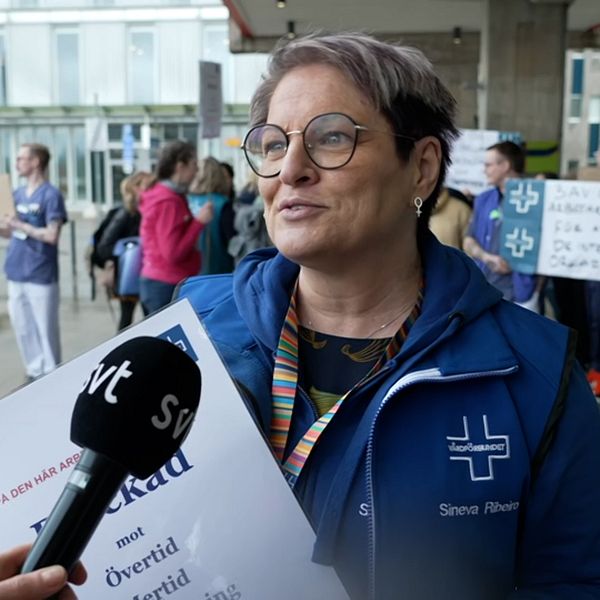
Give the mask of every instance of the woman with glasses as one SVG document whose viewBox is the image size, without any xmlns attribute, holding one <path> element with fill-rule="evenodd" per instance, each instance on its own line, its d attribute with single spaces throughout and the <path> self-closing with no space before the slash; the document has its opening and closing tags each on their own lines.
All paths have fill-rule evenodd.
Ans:
<svg viewBox="0 0 600 600">
<path fill-rule="evenodd" d="M 248 254 L 231 277 L 189 279 L 179 292 L 192 300 L 272 449 L 316 533 L 313 561 L 333 566 L 353 599 L 495 599 L 600 597 L 600 416 L 580 366 L 574 361 L 567 329 L 504 301 L 465 254 L 440 244 L 428 230 L 428 220 L 448 167 L 451 145 L 458 133 L 454 123 L 455 101 L 418 50 L 379 42 L 362 34 L 314 35 L 277 46 L 251 104 L 251 125 L 242 147 L 251 168 L 258 176 L 268 230 L 275 247 Z"/>
</svg>

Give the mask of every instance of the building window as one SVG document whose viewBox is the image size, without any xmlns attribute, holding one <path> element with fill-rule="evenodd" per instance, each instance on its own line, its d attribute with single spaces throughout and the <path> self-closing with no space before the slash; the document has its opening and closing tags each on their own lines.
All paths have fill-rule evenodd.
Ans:
<svg viewBox="0 0 600 600">
<path fill-rule="evenodd" d="M 600 165 L 597 154 L 600 144 L 600 95 L 590 96 L 588 117 L 589 125 L 588 161 L 592 164 Z"/>
<path fill-rule="evenodd" d="M 595 95 L 590 97 L 589 108 L 589 114 L 588 119 L 590 124 L 595 124 L 600 123 L 600 95 Z"/>
<path fill-rule="evenodd" d="M 75 153 L 74 174 L 74 178 L 76 182 L 76 190 L 75 199 L 85 199 L 89 198 L 86 185 L 87 177 L 86 149 L 85 128 L 83 127 L 76 127 L 73 131 L 73 145 Z"/>
<path fill-rule="evenodd" d="M 56 41 L 57 100 L 60 105 L 78 105 L 80 101 L 79 46 L 79 33 L 75 30 L 58 30 L 55 33 Z"/>
<path fill-rule="evenodd" d="M 108 126 L 108 138 L 109 142 L 116 142 L 120 144 L 123 138 L 123 124 L 109 123 Z M 133 136 L 135 140 L 139 142 L 141 139 L 141 124 L 131 124 L 131 131 Z"/>
<path fill-rule="evenodd" d="M 4 127 L 0 127 L 0 172 L 7 173 L 11 173 L 11 167 L 13 163 L 10 150 L 11 150 L 11 146 L 12 134 L 10 129 Z"/>
<path fill-rule="evenodd" d="M 569 101 L 569 119 L 574 120 L 580 120 L 582 113 L 582 102 L 584 79 L 584 59 L 582 55 L 573 55 L 571 59 L 571 85 Z"/>
<path fill-rule="evenodd" d="M 600 150 L 600 123 L 589 124 L 589 140 L 588 149 L 589 147 L 588 162 L 591 164 L 598 164 L 596 153 Z"/>
<path fill-rule="evenodd" d="M 5 106 L 7 103 L 6 76 L 6 63 L 5 40 L 4 33 L 0 33 L 0 106 Z"/>
<path fill-rule="evenodd" d="M 155 54 L 154 31 L 147 29 L 136 28 L 129 31 L 129 58 L 128 65 L 129 99 L 132 104 L 150 104 L 154 102 L 155 98 Z"/>
<path fill-rule="evenodd" d="M 171 140 L 175 140 L 179 138 L 179 126 L 176 124 L 164 124 L 164 139 L 167 141 Z"/>
</svg>

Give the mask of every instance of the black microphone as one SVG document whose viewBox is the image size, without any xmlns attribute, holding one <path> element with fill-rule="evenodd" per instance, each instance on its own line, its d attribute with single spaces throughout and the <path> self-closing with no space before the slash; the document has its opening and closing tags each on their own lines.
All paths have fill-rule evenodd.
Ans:
<svg viewBox="0 0 600 600">
<path fill-rule="evenodd" d="M 129 473 L 140 479 L 148 478 L 164 465 L 180 447 L 190 429 L 199 402 L 201 386 L 200 370 L 192 358 L 172 343 L 152 337 L 137 337 L 122 344 L 110 352 L 91 373 L 77 399 L 71 420 L 71 440 L 84 449 L 63 491 L 29 552 L 21 571 L 25 573 L 54 564 L 62 565 L 69 573 L 80 557 L 114 497 Z"/>
</svg>

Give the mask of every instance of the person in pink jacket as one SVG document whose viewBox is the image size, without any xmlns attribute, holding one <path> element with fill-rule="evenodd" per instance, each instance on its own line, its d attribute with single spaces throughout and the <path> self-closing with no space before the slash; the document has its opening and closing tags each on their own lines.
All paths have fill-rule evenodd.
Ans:
<svg viewBox="0 0 600 600">
<path fill-rule="evenodd" d="M 155 171 L 157 182 L 141 194 L 140 211 L 142 216 L 140 234 L 143 250 L 142 268 L 140 283 L 140 297 L 144 314 L 149 315 L 169 303 L 176 285 L 180 280 L 199 273 L 201 265 L 201 255 L 198 249 L 198 238 L 205 225 L 212 221 L 214 210 L 211 202 L 206 203 L 194 218 L 189 208 L 186 198 L 187 190 L 198 170 L 196 150 L 192 144 L 182 141 L 174 141 L 162 149 Z"/>
</svg>

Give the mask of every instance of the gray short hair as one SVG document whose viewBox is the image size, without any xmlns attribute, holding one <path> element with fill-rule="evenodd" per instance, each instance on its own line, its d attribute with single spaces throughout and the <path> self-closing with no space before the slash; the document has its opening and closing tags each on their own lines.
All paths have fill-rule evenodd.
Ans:
<svg viewBox="0 0 600 600">
<path fill-rule="evenodd" d="M 434 136 L 440 141 L 442 152 L 440 175 L 436 186 L 429 199 L 424 205 L 423 215 L 419 222 L 420 226 L 427 227 L 428 219 L 445 177 L 450 161 L 451 146 L 458 133 L 454 122 L 457 102 L 435 73 L 429 61 L 419 49 L 379 41 L 366 34 L 349 32 L 334 34 L 317 33 L 290 41 L 282 40 L 274 49 L 269 59 L 267 72 L 252 98 L 250 109 L 251 126 L 266 122 L 270 102 L 273 92 L 283 77 L 292 69 L 313 64 L 325 64 L 336 68 L 349 78 L 366 98 L 389 120 L 393 130 L 397 133 L 417 139 L 427 136 Z M 414 146 L 412 141 L 397 137 L 397 149 L 400 157 L 407 160 Z"/>
</svg>

